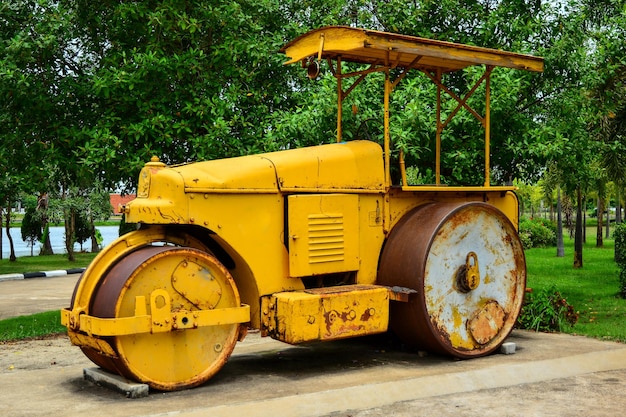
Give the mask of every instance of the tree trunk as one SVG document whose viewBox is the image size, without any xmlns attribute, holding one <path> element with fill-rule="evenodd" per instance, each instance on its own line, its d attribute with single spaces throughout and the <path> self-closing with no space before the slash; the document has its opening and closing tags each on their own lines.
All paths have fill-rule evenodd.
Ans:
<svg viewBox="0 0 626 417">
<path fill-rule="evenodd" d="M 96 234 L 97 230 L 94 224 L 93 216 L 90 211 L 89 222 L 90 220 L 91 232 L 91 253 L 95 253 L 99 252 L 99 247 L 98 240 Z"/>
<path fill-rule="evenodd" d="M 2 225 L 3 213 L 3 209 L 4 208 L 0 207 L 0 260 L 3 259 L 3 249 L 2 240 L 3 242 L 2 235 L 2 231 L 1 233 Z"/>
<path fill-rule="evenodd" d="M 75 233 L 75 208 L 70 208 L 65 217 L 65 245 L 67 253 L 68 260 L 71 262 L 75 261 L 74 249 Z"/>
<path fill-rule="evenodd" d="M 6 227 L 6 232 L 9 243 L 10 250 L 9 261 L 14 262 L 15 262 L 17 258 L 16 258 L 13 240 L 11 235 L 10 232 L 10 223 L 11 215 L 10 217 L 11 209 L 11 200 L 10 197 L 7 201 Z"/>
<path fill-rule="evenodd" d="M 96 235 L 97 229 L 96 231 L 96 226 L 93 225 L 93 222 L 91 225 L 91 253 L 95 253 L 100 252 L 100 246 L 98 243 L 98 238 Z"/>
<path fill-rule="evenodd" d="M 620 224 L 622 220 L 622 214 L 621 209 L 622 211 L 621 198 L 621 193 L 620 186 L 616 184 L 616 214 L 615 218 L 616 222 L 616 225 Z"/>
<path fill-rule="evenodd" d="M 596 247 L 603 247 L 603 221 L 604 203 L 604 199 L 598 196 L 597 203 L 597 216 L 596 239 Z"/>
<path fill-rule="evenodd" d="M 53 255 L 54 253 L 53 249 L 51 245 L 50 236 L 49 225 L 47 219 L 48 218 L 42 218 L 42 227 L 44 231 L 44 236 L 43 247 L 41 248 L 40 255 Z"/>
<path fill-rule="evenodd" d="M 586 223 L 586 218 L 587 220 L 586 213 L 586 209 L 581 208 L 583 221 L 582 222 L 582 240 L 583 244 L 587 243 L 587 237 L 586 230 L 587 232 Z M 586 197 L 582 199 L 583 203 L 582 207 L 587 207 Z"/>
<path fill-rule="evenodd" d="M 561 194 L 560 185 L 557 188 L 557 246 L 557 257 L 564 257 L 564 248 L 563 229 L 563 225 L 561 207 Z"/>
<path fill-rule="evenodd" d="M 41 216 L 42 228 L 44 232 L 43 241 L 43 246 L 40 252 L 40 255 L 53 255 L 54 253 L 51 245 L 47 213 L 48 203 L 48 193 L 43 193 L 39 195 L 37 205 L 37 210 L 41 212 Z"/>
<path fill-rule="evenodd" d="M 91 251 L 92 253 L 96 253 L 100 250 L 97 237 L 96 236 L 96 230 L 94 226 L 91 237 Z"/>
<path fill-rule="evenodd" d="M 583 235 L 582 212 L 582 192 L 579 186 L 577 189 L 577 203 L 575 229 L 574 254 L 574 260 L 573 267 L 578 269 L 583 267 Z"/>
<path fill-rule="evenodd" d="M 606 222 L 606 232 L 605 237 L 608 239 L 610 236 L 610 198 L 609 201 L 607 204 L 606 211 L 607 211 Z"/>
</svg>

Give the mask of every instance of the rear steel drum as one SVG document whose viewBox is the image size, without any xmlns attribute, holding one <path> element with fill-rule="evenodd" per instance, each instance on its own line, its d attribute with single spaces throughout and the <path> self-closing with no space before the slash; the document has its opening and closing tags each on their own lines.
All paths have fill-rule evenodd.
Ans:
<svg viewBox="0 0 626 417">
<path fill-rule="evenodd" d="M 382 252 L 378 276 L 379 284 L 406 287 L 416 291 L 407 302 L 394 302 L 391 307 L 391 329 L 407 344 L 429 351 L 465 358 L 487 355 L 499 347 L 512 330 L 522 306 L 526 281 L 526 269 L 524 253 L 515 227 L 503 213 L 486 203 L 433 203 L 418 207 L 405 215 L 392 231 Z"/>
</svg>

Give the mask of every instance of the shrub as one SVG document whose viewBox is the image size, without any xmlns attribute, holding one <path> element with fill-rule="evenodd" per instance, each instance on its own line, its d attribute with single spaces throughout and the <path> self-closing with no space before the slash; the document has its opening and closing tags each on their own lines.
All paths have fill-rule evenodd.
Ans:
<svg viewBox="0 0 626 417">
<path fill-rule="evenodd" d="M 622 267 L 620 267 L 619 276 L 619 296 L 622 298 L 626 298 L 626 268 Z"/>
<path fill-rule="evenodd" d="M 523 232 L 520 228 L 519 236 L 523 247 L 527 249 L 532 248 L 532 243 L 531 234 L 525 231 Z"/>
<path fill-rule="evenodd" d="M 556 244 L 556 226 L 554 223 L 544 219 L 538 218 L 540 219 L 524 219 L 520 222 L 519 231 L 519 235 L 523 245 L 527 249 L 538 247 L 555 246 Z"/>
<path fill-rule="evenodd" d="M 571 327 L 578 321 L 578 314 L 574 309 L 558 291 L 554 285 L 547 288 L 536 293 L 530 292 L 526 293 L 525 302 L 517 322 L 519 328 L 548 332 L 561 331 L 567 327 Z"/>
</svg>

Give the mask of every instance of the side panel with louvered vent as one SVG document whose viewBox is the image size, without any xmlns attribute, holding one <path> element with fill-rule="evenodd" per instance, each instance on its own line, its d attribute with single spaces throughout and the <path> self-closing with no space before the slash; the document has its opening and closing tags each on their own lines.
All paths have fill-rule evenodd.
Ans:
<svg viewBox="0 0 626 417">
<path fill-rule="evenodd" d="M 339 272 L 356 271 L 359 267 L 359 195 L 341 194 L 331 194 L 329 195 L 293 195 L 288 197 L 288 217 L 290 276 L 299 277 Z"/>
</svg>

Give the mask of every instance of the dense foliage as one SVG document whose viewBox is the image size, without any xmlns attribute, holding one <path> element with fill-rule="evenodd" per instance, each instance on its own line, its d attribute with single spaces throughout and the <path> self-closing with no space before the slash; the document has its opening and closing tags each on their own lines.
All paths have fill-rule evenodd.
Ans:
<svg viewBox="0 0 626 417">
<path fill-rule="evenodd" d="M 552 286 L 536 292 L 531 291 L 526 293 L 525 302 L 517 322 L 518 328 L 528 329 L 536 331 L 555 332 L 559 332 L 572 327 L 578 321 L 578 314 L 556 288 L 553 284 Z"/>
<path fill-rule="evenodd" d="M 621 0 L 565 0 L 550 2 L 531 0 L 424 0 L 409 2 L 398 0 L 287 0 L 236 1 L 159 0 L 136 2 L 69 0 L 25 0 L 0 2 L 0 207 L 8 207 L 21 192 L 63 198 L 86 194 L 95 183 L 106 189 L 133 190 L 140 167 L 154 154 L 167 163 L 219 158 L 328 142 L 335 137 L 336 91 L 328 70 L 312 83 L 298 66 L 283 66 L 284 57 L 277 53 L 281 46 L 296 36 L 323 25 L 351 25 L 545 56 L 545 70 L 543 75 L 498 68 L 493 72 L 491 120 L 493 184 L 504 184 L 519 180 L 533 182 L 550 170 L 564 189 L 580 207 L 580 197 L 606 179 L 620 184 L 625 177 L 626 63 L 626 11 Z M 393 150 L 404 149 L 414 183 L 433 182 L 435 90 L 422 74 L 408 76 L 394 91 L 391 109 Z M 448 184 L 477 184 L 482 178 L 484 131 L 470 113 L 460 111 L 443 132 L 442 181 Z M 345 138 L 380 138 L 382 124 L 380 79 L 372 78 L 357 88 L 346 101 L 345 122 Z M 462 98 L 480 75 L 475 68 L 443 78 L 449 89 Z M 75 206 L 70 201 L 64 204 L 69 236 L 75 236 Z M 482 113 L 484 89 L 479 89 L 467 102 Z M 442 105 L 444 118 L 454 110 L 457 101 L 447 98 Z"/>
</svg>

